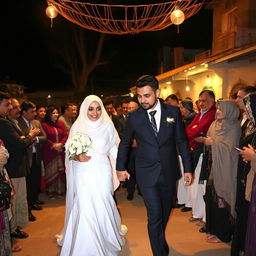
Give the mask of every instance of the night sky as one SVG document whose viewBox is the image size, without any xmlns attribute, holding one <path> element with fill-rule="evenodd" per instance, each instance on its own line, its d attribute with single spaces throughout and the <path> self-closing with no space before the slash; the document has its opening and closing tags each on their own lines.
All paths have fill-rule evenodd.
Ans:
<svg viewBox="0 0 256 256">
<path fill-rule="evenodd" d="M 47 6 L 46 1 L 25 0 L 27 1 L 14 0 L 2 2 L 0 18 L 1 16 L 0 65 L 0 80 L 12 80 L 24 85 L 27 91 L 35 91 L 45 89 L 54 89 L 58 90 L 71 88 L 69 77 L 61 70 L 56 66 L 54 49 L 58 48 L 63 43 L 65 31 L 69 29 L 71 24 L 59 15 L 54 20 L 53 28 L 50 28 L 50 20 L 45 14 L 45 10 Z M 207 50 L 211 48 L 212 30 L 212 20 L 211 11 L 203 9 L 194 16 L 185 21 L 180 27 L 180 32 L 178 35 L 176 26 L 173 25 L 163 31 L 153 32 L 145 32 L 135 35 L 107 35 L 103 48 L 102 57 L 108 64 L 96 68 L 90 76 L 89 85 L 95 92 L 105 91 L 127 92 L 133 81 L 143 74 L 152 74 L 157 75 L 157 69 L 158 65 L 157 58 L 160 47 L 167 45 L 171 47 L 181 46 L 194 49 L 198 48 Z M 94 37 L 88 36 L 89 40 Z"/>
</svg>

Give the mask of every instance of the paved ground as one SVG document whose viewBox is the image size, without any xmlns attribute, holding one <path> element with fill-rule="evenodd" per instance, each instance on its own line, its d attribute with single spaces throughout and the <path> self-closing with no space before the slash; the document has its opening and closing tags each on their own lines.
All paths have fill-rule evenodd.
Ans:
<svg viewBox="0 0 256 256">
<path fill-rule="evenodd" d="M 46 201 L 43 211 L 34 211 L 34 215 L 37 217 L 37 221 L 31 223 L 23 230 L 29 233 L 29 238 L 17 241 L 23 248 L 22 252 L 15 253 L 14 256 L 59 256 L 59 249 L 53 236 L 60 231 L 62 227 L 64 218 L 65 204 L 64 199 L 49 200 L 43 193 L 40 198 Z M 167 229 L 167 236 L 168 242 L 171 247 L 170 256 L 230 256 L 230 246 L 223 243 L 211 244 L 204 242 L 205 235 L 198 232 L 199 227 L 193 223 L 189 223 L 188 220 L 190 213 L 182 213 L 179 209 L 175 209 L 172 213 Z M 121 253 L 121 256 L 148 256 L 152 255 L 147 234 L 146 223 L 146 213 L 142 198 L 136 194 L 133 201 L 127 201 L 125 189 L 120 189 L 117 193 L 118 206 L 122 217 L 123 224 L 126 224 L 129 230 L 126 236 L 126 244 Z"/>
</svg>

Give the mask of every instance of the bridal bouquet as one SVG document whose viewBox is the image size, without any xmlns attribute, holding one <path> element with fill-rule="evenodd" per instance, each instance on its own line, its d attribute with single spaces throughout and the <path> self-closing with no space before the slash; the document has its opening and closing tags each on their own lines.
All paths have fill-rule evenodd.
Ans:
<svg viewBox="0 0 256 256">
<path fill-rule="evenodd" d="M 82 154 L 86 154 L 91 147 L 92 145 L 92 141 L 90 137 L 88 135 L 80 133 L 77 133 L 67 141 L 66 146 L 65 144 L 66 152 L 68 153 L 70 161 L 71 160 L 73 160 L 76 154 L 77 155 Z"/>
</svg>

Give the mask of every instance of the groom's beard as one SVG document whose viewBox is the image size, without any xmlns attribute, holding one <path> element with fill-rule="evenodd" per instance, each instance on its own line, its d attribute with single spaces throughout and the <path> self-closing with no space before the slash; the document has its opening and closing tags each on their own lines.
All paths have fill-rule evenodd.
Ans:
<svg viewBox="0 0 256 256">
<path fill-rule="evenodd" d="M 140 103 L 142 107 L 144 110 L 148 110 L 152 108 L 156 105 L 157 99 L 153 104 L 147 103 L 140 102 L 142 103 Z"/>
</svg>

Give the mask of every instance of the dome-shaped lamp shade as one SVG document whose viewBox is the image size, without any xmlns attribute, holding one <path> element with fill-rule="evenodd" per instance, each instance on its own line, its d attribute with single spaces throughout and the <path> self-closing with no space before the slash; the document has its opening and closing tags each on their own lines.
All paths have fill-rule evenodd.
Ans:
<svg viewBox="0 0 256 256">
<path fill-rule="evenodd" d="M 185 17 L 184 12 L 179 9 L 177 9 L 172 12 L 170 17 L 173 24 L 178 25 L 179 25 L 184 22 Z"/>
<path fill-rule="evenodd" d="M 58 15 L 58 11 L 56 9 L 53 5 L 49 5 L 46 9 L 46 14 L 49 18 L 53 19 L 54 18 Z"/>
</svg>

